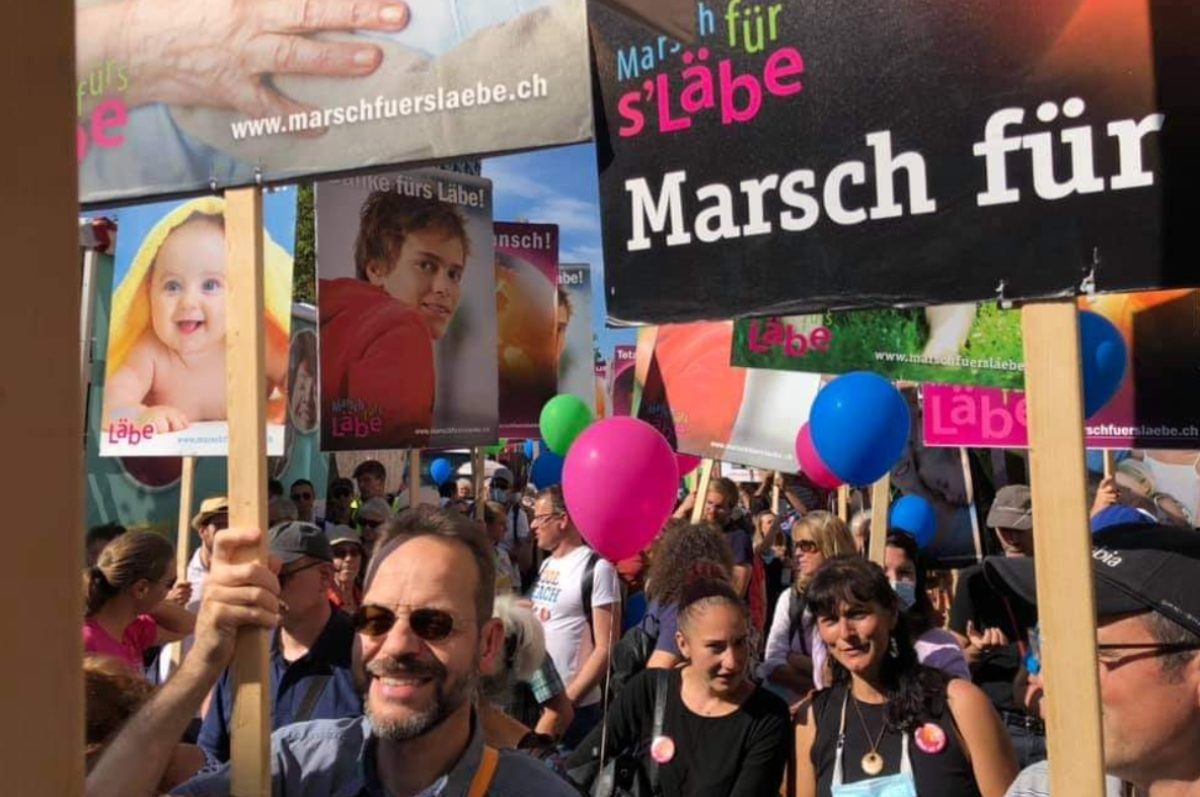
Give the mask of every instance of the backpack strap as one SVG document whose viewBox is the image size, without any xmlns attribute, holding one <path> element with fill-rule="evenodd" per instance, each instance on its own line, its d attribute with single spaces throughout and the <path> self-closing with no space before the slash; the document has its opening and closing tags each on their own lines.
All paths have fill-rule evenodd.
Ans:
<svg viewBox="0 0 1200 797">
<path fill-rule="evenodd" d="M 663 734 L 667 694 L 669 687 L 668 678 L 669 670 L 659 668 L 654 670 L 655 686 L 655 695 L 653 725 L 651 737 L 651 743 Z M 659 765 L 652 754 L 649 758 L 649 777 L 652 794 L 658 794 L 659 778 Z"/>
<path fill-rule="evenodd" d="M 468 797 L 483 797 L 487 794 L 495 775 L 499 761 L 499 753 L 496 748 L 485 746 L 483 750 L 481 760 L 473 778 L 467 793 Z"/>
<path fill-rule="evenodd" d="M 593 638 L 593 644 L 595 644 L 595 630 L 593 625 L 592 604 L 594 585 L 595 570 L 600 554 L 590 549 L 584 571 L 581 587 L 581 598 L 583 611 Z"/>
<path fill-rule="evenodd" d="M 309 678 L 306 690 L 299 706 L 291 721 L 294 723 L 305 722 L 311 719 L 317 703 L 331 677 L 329 673 Z"/>
</svg>

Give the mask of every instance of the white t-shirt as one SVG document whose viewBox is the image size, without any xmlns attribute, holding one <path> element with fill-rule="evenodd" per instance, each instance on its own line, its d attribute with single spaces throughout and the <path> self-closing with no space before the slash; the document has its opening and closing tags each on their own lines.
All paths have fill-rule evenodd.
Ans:
<svg viewBox="0 0 1200 797">
<path fill-rule="evenodd" d="M 192 587 L 191 597 L 186 605 L 186 609 L 194 614 L 198 613 L 203 595 L 204 585 L 208 570 L 201 561 L 201 550 L 199 546 L 194 552 L 189 562 L 186 572 L 188 581 Z M 182 652 L 179 657 L 181 661 L 190 649 L 194 638 L 190 635 L 181 640 L 164 646 L 158 660 L 159 683 L 165 683 L 175 670 L 176 666 L 173 661 L 175 646 L 182 646 Z"/>
<path fill-rule="evenodd" d="M 587 562 L 592 550 L 585 545 L 564 556 L 547 558 L 543 563 L 531 596 L 535 615 L 541 620 L 545 634 L 546 647 L 564 684 L 570 684 L 581 667 L 595 649 L 591 629 L 583 608 L 582 587 Z M 600 557 L 596 562 L 593 574 L 592 608 L 610 606 L 618 602 L 620 594 L 617 572 L 608 561 Z M 598 687 L 578 702 L 580 708 L 598 703 L 602 695 Z"/>
</svg>

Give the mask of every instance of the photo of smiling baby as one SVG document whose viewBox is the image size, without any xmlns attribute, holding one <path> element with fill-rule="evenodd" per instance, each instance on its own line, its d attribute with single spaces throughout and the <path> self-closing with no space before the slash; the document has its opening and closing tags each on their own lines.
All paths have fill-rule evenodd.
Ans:
<svg viewBox="0 0 1200 797">
<path fill-rule="evenodd" d="M 495 442 L 497 418 L 496 312 L 492 260 L 490 182 L 476 177 L 430 170 L 319 183 L 316 196 L 322 450 L 365 450 L 384 447 L 454 447 Z"/>
<path fill-rule="evenodd" d="M 227 451 L 226 399 L 227 271 L 223 198 L 206 197 L 193 200 L 125 208 L 119 214 L 105 379 L 101 447 L 101 455 L 221 455 Z M 290 326 L 292 255 L 272 236 L 272 225 L 290 250 L 294 236 L 295 192 L 291 190 L 268 195 L 263 214 L 273 217 L 264 237 L 266 311 L 268 424 L 281 426 L 287 406 L 287 344 Z"/>
</svg>

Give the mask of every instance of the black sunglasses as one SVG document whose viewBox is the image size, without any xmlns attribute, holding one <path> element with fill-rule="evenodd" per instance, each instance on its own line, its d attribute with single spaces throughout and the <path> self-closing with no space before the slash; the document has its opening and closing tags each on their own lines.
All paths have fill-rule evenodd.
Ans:
<svg viewBox="0 0 1200 797">
<path fill-rule="evenodd" d="M 453 615 L 446 611 L 432 608 L 417 608 L 408 612 L 408 621 L 410 629 L 421 639 L 428 642 L 438 642 L 446 639 L 455 632 L 457 623 Z M 387 634 L 398 620 L 397 614 L 390 609 L 377 605 L 366 605 L 359 608 L 352 617 L 353 626 L 357 632 L 371 636 L 381 636 Z"/>
</svg>

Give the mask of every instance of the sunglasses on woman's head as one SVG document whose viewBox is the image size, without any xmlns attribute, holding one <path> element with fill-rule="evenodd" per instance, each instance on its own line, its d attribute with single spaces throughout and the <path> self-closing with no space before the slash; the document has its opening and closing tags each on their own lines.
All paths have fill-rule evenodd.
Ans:
<svg viewBox="0 0 1200 797">
<path fill-rule="evenodd" d="M 444 610 L 432 608 L 418 608 L 408 612 L 408 627 L 421 639 L 428 642 L 438 642 L 446 639 L 456 631 L 458 623 L 452 614 Z M 399 619 L 397 614 L 390 609 L 377 605 L 366 605 L 359 608 L 353 615 L 352 622 L 356 631 L 369 636 L 382 636 L 388 633 Z M 466 622 L 468 618 L 461 618 L 460 622 Z"/>
</svg>

